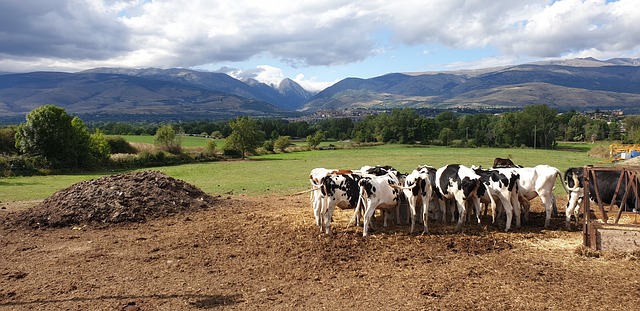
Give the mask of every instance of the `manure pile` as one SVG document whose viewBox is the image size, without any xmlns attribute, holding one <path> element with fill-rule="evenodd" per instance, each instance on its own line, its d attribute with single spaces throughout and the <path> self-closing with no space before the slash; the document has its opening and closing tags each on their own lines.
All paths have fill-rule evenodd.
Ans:
<svg viewBox="0 0 640 311">
<path fill-rule="evenodd" d="M 132 173 L 112 175 L 93 180 L 82 181 L 57 192 L 33 208 L 17 213 L 13 219 L 14 224 L 36 228 L 43 227 L 64 227 L 82 225 L 105 225 L 117 223 L 136 222 L 143 222 L 149 219 L 173 215 L 180 212 L 207 208 L 214 205 L 215 199 L 198 188 L 181 180 L 175 179 L 159 171 L 144 171 Z"/>
</svg>

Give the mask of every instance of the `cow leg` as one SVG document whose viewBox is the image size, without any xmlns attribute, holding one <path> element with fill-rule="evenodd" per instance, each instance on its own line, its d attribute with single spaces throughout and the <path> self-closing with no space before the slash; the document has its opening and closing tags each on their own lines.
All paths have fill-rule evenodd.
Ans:
<svg viewBox="0 0 640 311">
<path fill-rule="evenodd" d="M 365 204 L 365 210 L 363 218 L 364 218 L 363 223 L 363 237 L 367 237 L 369 233 L 369 229 L 371 225 L 371 223 L 372 217 L 375 211 L 375 206 L 374 208 L 372 202 L 367 202 L 367 204 Z"/>
<path fill-rule="evenodd" d="M 455 200 L 454 198 L 453 202 L 457 208 L 459 216 L 455 229 L 455 232 L 460 232 L 461 230 L 462 225 L 466 218 L 466 211 L 467 213 L 466 206 L 467 202 L 463 198 L 463 197 L 462 193 L 459 193 L 455 195 Z"/>
<path fill-rule="evenodd" d="M 544 227 L 545 229 L 549 227 L 552 214 L 553 210 L 553 205 L 552 200 L 553 196 L 545 190 L 541 190 L 538 194 L 539 194 L 541 201 L 545 208 L 545 222 Z"/>
<path fill-rule="evenodd" d="M 429 216 L 428 212 L 429 206 L 428 202 L 430 201 L 430 198 L 428 194 L 422 197 L 422 217 L 424 228 L 423 232 L 424 234 L 428 234 L 428 222 Z"/>
<path fill-rule="evenodd" d="M 420 214 L 424 213 L 424 197 L 418 197 L 418 201 L 416 201 L 416 205 L 415 214 L 416 216 Z M 423 220 L 423 218 L 421 216 L 420 218 L 416 217 L 416 221 L 417 223 L 421 223 Z M 418 204 L 419 203 L 421 204 Z"/>
<path fill-rule="evenodd" d="M 330 227 L 331 222 L 333 213 L 336 205 L 335 202 L 332 202 L 328 204 L 327 209 L 324 214 L 324 220 L 325 232 L 328 236 L 329 235 L 331 234 Z"/>
<path fill-rule="evenodd" d="M 529 221 L 529 213 L 530 205 L 529 200 L 528 200 L 524 197 L 520 195 L 518 195 L 518 200 L 521 206 L 521 208 L 524 214 L 524 221 L 527 222 Z"/>
<path fill-rule="evenodd" d="M 456 199 L 451 200 L 447 199 L 445 202 L 445 205 L 449 208 L 447 208 L 451 216 L 451 222 L 454 223 L 456 222 L 455 213 L 456 208 L 458 208 Z M 460 217 L 462 217 L 462 215 L 457 215 Z"/>
<path fill-rule="evenodd" d="M 352 218 L 354 221 L 356 226 L 360 226 L 360 222 L 362 214 L 362 199 L 358 199 L 358 203 L 356 205 Z"/>
<path fill-rule="evenodd" d="M 472 203 L 475 210 L 475 214 L 478 227 L 479 226 L 481 225 L 481 206 L 480 199 L 476 196 L 474 195 L 471 200 L 471 204 Z"/>
<path fill-rule="evenodd" d="M 381 209 L 381 213 L 383 217 L 383 226 L 384 228 L 388 227 L 388 222 L 387 222 L 390 212 L 391 214 L 390 210 L 385 209 Z"/>
<path fill-rule="evenodd" d="M 413 234 L 415 225 L 416 217 L 416 210 L 418 198 L 418 197 L 414 195 L 407 199 L 409 207 L 408 217 L 410 222 L 410 234 Z"/>
<path fill-rule="evenodd" d="M 510 197 L 510 201 L 513 208 L 513 211 L 516 218 L 516 227 L 519 228 L 521 227 L 521 207 L 519 202 L 517 193 L 513 192 L 509 192 Z"/>
<path fill-rule="evenodd" d="M 446 224 L 447 223 L 446 214 L 447 207 L 446 209 L 446 202 L 443 198 L 443 200 L 437 199 L 436 202 L 441 214 L 441 220 L 442 224 Z"/>
<path fill-rule="evenodd" d="M 319 207 L 318 211 L 319 225 L 319 229 L 321 233 L 325 231 L 325 227 L 327 223 L 327 211 L 329 206 L 334 204 L 335 203 L 331 201 L 330 197 L 326 196 L 327 197 L 324 197 Z M 331 219 L 329 218 L 328 223 Z"/>
<path fill-rule="evenodd" d="M 494 224 L 494 226 L 496 222 L 497 210 L 497 205 L 493 197 L 489 194 L 490 201 L 490 205 L 492 216 L 492 224 Z"/>
<path fill-rule="evenodd" d="M 552 215 L 553 217 L 557 217 L 558 215 L 557 202 L 554 194 L 551 192 L 552 211 Z"/>
<path fill-rule="evenodd" d="M 566 228 L 567 230 L 571 230 L 570 219 L 572 214 L 576 215 L 575 216 L 576 222 L 576 226 L 578 225 L 579 207 L 579 196 L 573 193 L 569 193 L 569 198 L 565 212 L 565 222 Z"/>
<path fill-rule="evenodd" d="M 509 199 L 506 196 L 505 198 L 503 193 L 500 193 L 500 198 L 501 204 L 505 212 L 506 216 L 505 232 L 509 231 L 511 227 L 512 219 L 514 211 Z"/>
<path fill-rule="evenodd" d="M 579 226 L 579 222 L 580 206 L 580 201 L 582 200 L 579 200 L 575 208 L 574 207 L 574 212 L 575 226 L 577 227 Z M 586 217 L 585 215 L 584 217 Z"/>
<path fill-rule="evenodd" d="M 318 191 L 314 191 L 313 196 L 313 203 L 312 201 L 313 207 L 314 215 L 317 227 L 321 227 L 322 226 L 321 219 L 322 208 L 323 202 L 324 201 L 320 194 L 314 192 L 320 192 Z"/>
</svg>

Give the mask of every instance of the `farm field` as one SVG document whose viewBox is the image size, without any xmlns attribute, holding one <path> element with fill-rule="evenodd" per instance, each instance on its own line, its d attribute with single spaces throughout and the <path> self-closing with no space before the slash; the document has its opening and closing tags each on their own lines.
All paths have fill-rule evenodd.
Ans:
<svg viewBox="0 0 640 311">
<path fill-rule="evenodd" d="M 257 157 L 247 161 L 231 161 L 156 168 L 168 175 L 195 185 L 216 199 L 210 207 L 138 223 L 34 229 L 11 226 L 10 215 L 36 204 L 54 192 L 81 180 L 92 179 L 110 173 L 63 176 L 62 181 L 40 177 L 1 179 L 0 192 L 0 310 L 318 310 L 322 309 L 345 310 L 569 310 L 581 309 L 634 310 L 640 301 L 640 262 L 634 254 L 606 254 L 586 256 L 580 249 L 582 232 L 564 230 L 563 206 L 566 202 L 565 195 L 558 195 L 559 216 L 553 218 L 550 229 L 544 229 L 542 208 L 538 199 L 533 200 L 531 221 L 507 234 L 484 217 L 481 227 L 466 224 L 462 233 L 453 233 L 453 225 L 432 223 L 430 235 L 408 234 L 408 225 L 392 223 L 387 229 L 376 219 L 376 233 L 363 239 L 360 227 L 346 227 L 353 210 L 336 210 L 332 236 L 320 234 L 315 226 L 308 195 L 290 195 L 308 188 L 308 172 L 313 166 L 357 168 L 364 165 L 389 164 L 407 172 L 419 164 L 439 166 L 449 163 L 490 165 L 494 157 L 510 157 L 517 163 L 525 165 L 550 164 L 560 169 L 594 163 L 584 152 L 507 149 L 410 148 L 392 145 L 361 149 L 290 153 Z M 13 194 L 18 188 L 39 190 L 23 190 L 22 200 Z"/>
<path fill-rule="evenodd" d="M 245 161 L 235 160 L 153 168 L 148 169 L 159 170 L 169 175 L 186 181 L 197 186 L 206 192 L 214 195 L 241 194 L 256 196 L 276 194 L 284 195 L 308 189 L 308 172 L 315 167 L 340 168 L 356 169 L 366 165 L 392 165 L 402 172 L 409 172 L 419 165 L 426 164 L 437 167 L 453 163 L 459 163 L 469 166 L 474 165 L 491 166 L 495 157 L 510 157 L 515 163 L 527 166 L 546 164 L 553 166 L 563 171 L 569 167 L 596 164 L 603 159 L 591 158 L 585 152 L 550 150 L 488 148 L 453 148 L 432 146 L 428 147 L 415 147 L 403 145 L 384 145 L 372 147 L 353 149 L 327 150 L 308 152 L 279 153 L 254 157 Z M 0 180 L 0 202 L 7 202 L 41 200 L 60 190 L 80 181 L 123 171 L 106 171 L 97 173 L 5 178 Z M 557 193 L 561 194 L 560 178 L 555 189 Z"/>
</svg>

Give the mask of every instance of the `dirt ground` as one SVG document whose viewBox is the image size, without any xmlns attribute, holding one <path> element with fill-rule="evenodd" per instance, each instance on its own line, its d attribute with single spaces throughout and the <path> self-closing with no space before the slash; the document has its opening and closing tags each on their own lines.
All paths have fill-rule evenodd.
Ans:
<svg viewBox="0 0 640 311">
<path fill-rule="evenodd" d="M 563 215 L 553 218 L 551 230 L 543 230 L 543 216 L 538 199 L 534 200 L 532 219 L 522 227 L 507 234 L 486 222 L 480 229 L 468 224 L 462 233 L 453 233 L 453 226 L 431 223 L 431 235 L 408 235 L 408 225 L 392 225 L 384 230 L 379 222 L 376 233 L 363 239 L 360 227 L 346 228 L 352 210 L 336 210 L 332 236 L 320 234 L 315 226 L 308 195 L 254 197 L 240 196 L 216 197 L 208 207 L 138 221 L 109 224 L 78 224 L 58 228 L 21 226 L 9 221 L 14 213 L 42 202 L 18 202 L 0 205 L 0 287 L 0 310 L 329 310 L 573 310 L 577 309 L 636 310 L 640 307 L 640 260 L 632 254 L 587 254 L 580 250 L 581 231 L 565 231 Z M 559 207 L 566 202 L 559 198 Z"/>
</svg>

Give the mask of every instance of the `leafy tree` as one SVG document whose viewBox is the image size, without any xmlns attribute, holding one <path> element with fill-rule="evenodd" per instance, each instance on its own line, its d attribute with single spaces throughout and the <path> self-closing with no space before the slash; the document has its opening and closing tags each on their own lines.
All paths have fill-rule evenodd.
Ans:
<svg viewBox="0 0 640 311">
<path fill-rule="evenodd" d="M 417 123 L 417 132 L 418 130 L 417 138 L 423 141 L 421 143 L 429 143 L 436 139 L 438 134 L 439 134 L 438 129 L 438 125 L 435 119 L 431 118 L 420 118 Z"/>
<path fill-rule="evenodd" d="M 75 151 L 72 157 L 75 162 L 74 166 L 79 167 L 88 165 L 93 163 L 94 158 L 91 152 L 91 136 L 87 128 L 84 123 L 80 118 L 76 116 L 71 120 L 72 129 L 74 133 L 71 140 L 73 148 Z"/>
<path fill-rule="evenodd" d="M 585 126 L 588 122 L 588 118 L 585 116 L 576 114 L 569 120 L 567 125 L 566 132 L 566 138 L 569 140 L 579 141 L 584 140 L 585 136 Z"/>
<path fill-rule="evenodd" d="M 267 139 L 269 140 L 265 140 L 262 147 L 267 151 L 269 152 L 273 152 L 274 150 L 274 140 L 272 139 Z"/>
<path fill-rule="evenodd" d="M 45 105 L 35 109 L 26 116 L 26 122 L 19 125 L 16 134 L 16 146 L 23 153 L 34 156 L 39 155 L 43 156 L 50 162 L 53 167 L 76 167 L 86 164 L 86 160 L 90 159 L 89 150 L 89 146 L 90 138 L 87 130 L 82 121 L 78 118 L 73 118 L 67 114 L 64 109 L 53 105 Z"/>
<path fill-rule="evenodd" d="M 205 147 L 205 154 L 212 156 L 216 154 L 216 151 L 217 145 L 216 141 L 212 139 L 208 141 L 206 146 Z"/>
<path fill-rule="evenodd" d="M 99 162 L 104 164 L 109 158 L 111 151 L 110 143 L 108 142 L 106 138 L 100 130 L 96 129 L 94 133 L 90 135 L 90 140 L 89 147 L 91 156 Z"/>
<path fill-rule="evenodd" d="M 453 138 L 453 131 L 449 128 L 443 128 L 440 132 L 439 137 L 438 137 L 442 144 L 445 145 L 449 145 L 451 142 Z"/>
<path fill-rule="evenodd" d="M 279 151 L 284 152 L 287 147 L 291 145 L 290 138 L 289 136 L 279 136 L 274 142 L 274 148 L 278 150 Z"/>
<path fill-rule="evenodd" d="M 519 143 L 531 147 L 552 148 L 556 143 L 555 139 L 558 128 L 559 128 L 557 118 L 558 113 L 555 109 L 551 109 L 546 105 L 531 105 L 525 107 L 522 112 L 519 112 L 519 123 L 517 123 L 517 131 L 524 134 L 519 137 Z"/>
<path fill-rule="evenodd" d="M 522 144 L 520 139 L 521 133 L 520 129 L 518 125 L 519 121 L 519 114 L 515 112 L 508 112 L 501 115 L 495 127 L 496 135 L 496 141 L 497 145 L 505 147 L 508 146 L 519 146 Z"/>
<path fill-rule="evenodd" d="M 182 150 L 182 140 L 181 138 L 171 125 L 163 125 L 157 129 L 156 133 L 154 137 L 154 145 L 163 150 L 175 154 L 179 154 Z"/>
<path fill-rule="evenodd" d="M 221 131 L 220 130 L 216 130 L 211 133 L 211 137 L 215 138 L 216 139 L 220 139 L 224 137 Z"/>
<path fill-rule="evenodd" d="M 445 111 L 440 113 L 435 117 L 435 119 L 438 125 L 438 132 L 444 128 L 448 128 L 454 132 L 458 129 L 457 128 L 458 122 L 457 117 L 453 112 L 449 111 Z"/>
<path fill-rule="evenodd" d="M 308 147 L 314 149 L 312 148 L 317 148 L 317 147 L 325 138 L 325 136 L 323 132 L 322 131 L 318 131 L 313 135 L 308 135 L 306 139 Z"/>
<path fill-rule="evenodd" d="M 348 137 L 350 137 L 354 127 L 354 124 L 352 120 L 348 118 L 338 118 L 336 119 L 328 119 L 319 121 L 314 127 L 317 130 L 321 130 L 325 135 L 325 137 L 330 138 L 338 139 L 342 140 Z"/>
<path fill-rule="evenodd" d="M 640 128 L 639 128 L 637 129 L 636 129 L 632 132 L 629 133 L 628 140 L 633 143 L 638 144 L 640 144 Z"/>
<path fill-rule="evenodd" d="M 0 129 L 0 154 L 13 154 L 18 152 L 18 149 L 16 147 L 16 142 L 15 138 L 16 132 L 16 127 L 5 127 Z"/>
<path fill-rule="evenodd" d="M 624 126 L 624 128 L 628 134 L 627 136 L 627 140 L 632 142 L 639 143 L 640 143 L 636 138 L 639 136 L 635 134 L 639 132 L 640 132 L 640 115 L 635 115 L 637 116 L 629 116 L 625 118 L 623 122 Z"/>
<path fill-rule="evenodd" d="M 225 147 L 240 151 L 242 160 L 245 158 L 246 152 L 251 151 L 262 145 L 265 140 L 265 134 L 260 130 L 256 121 L 248 117 L 239 117 L 229 122 L 232 131 L 225 141 Z"/>
</svg>

